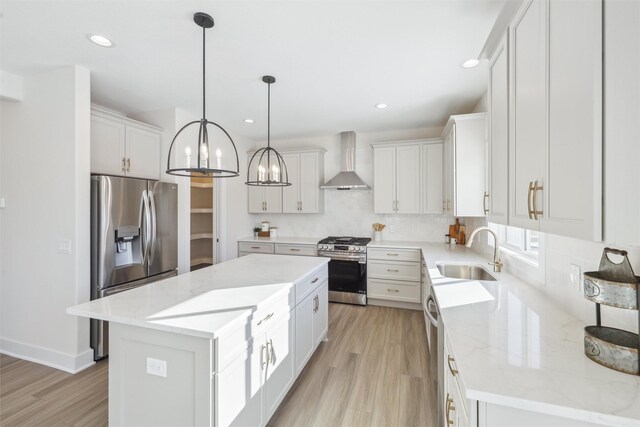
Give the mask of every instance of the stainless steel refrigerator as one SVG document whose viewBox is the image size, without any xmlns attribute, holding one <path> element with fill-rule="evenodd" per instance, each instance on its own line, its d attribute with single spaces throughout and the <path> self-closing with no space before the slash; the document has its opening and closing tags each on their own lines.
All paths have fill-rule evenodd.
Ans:
<svg viewBox="0 0 640 427">
<path fill-rule="evenodd" d="M 177 185 L 149 180 L 101 175 L 91 176 L 91 299 L 97 299 L 145 285 L 177 274 Z M 108 356 L 108 322 L 91 320 L 91 346 L 94 350 L 94 360 Z"/>
</svg>

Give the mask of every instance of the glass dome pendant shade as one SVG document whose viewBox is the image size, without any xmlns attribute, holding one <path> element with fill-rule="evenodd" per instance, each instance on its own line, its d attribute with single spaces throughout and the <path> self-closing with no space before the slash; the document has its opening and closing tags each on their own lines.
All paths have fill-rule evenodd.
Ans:
<svg viewBox="0 0 640 427">
<path fill-rule="evenodd" d="M 288 181 L 288 171 L 284 160 L 278 151 L 270 146 L 270 86 L 277 80 L 272 76 L 263 76 L 262 81 L 268 84 L 268 132 L 267 147 L 261 148 L 254 153 L 249 162 L 248 168 L 246 185 L 253 186 L 284 187 L 293 185 Z"/>
<path fill-rule="evenodd" d="M 202 119 L 189 122 L 180 129 L 173 138 L 169 150 L 166 174 L 189 177 L 214 178 L 223 178 L 239 176 L 239 161 L 236 147 L 231 137 L 226 130 L 219 125 L 206 119 L 205 74 L 205 33 L 207 28 L 212 28 L 214 24 L 212 17 L 206 13 L 198 12 L 193 17 L 194 22 L 203 29 L 202 86 Z M 193 139 L 191 143 L 180 144 L 179 136 L 185 132 L 185 136 L 191 130 L 191 126 L 199 124 L 197 140 Z M 210 137 L 211 129 L 218 134 L 215 139 L 216 143 L 213 147 Z M 184 157 L 173 154 L 178 151 L 177 147 L 184 147 Z M 172 168 L 172 155 L 174 155 L 175 163 Z"/>
</svg>

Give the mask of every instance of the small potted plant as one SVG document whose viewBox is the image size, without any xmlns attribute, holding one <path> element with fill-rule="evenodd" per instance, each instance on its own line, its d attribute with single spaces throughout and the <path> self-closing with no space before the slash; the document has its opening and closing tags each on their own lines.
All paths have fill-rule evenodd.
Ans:
<svg viewBox="0 0 640 427">
<path fill-rule="evenodd" d="M 255 239 L 256 238 L 257 238 L 259 234 L 258 234 L 261 230 L 261 228 L 259 227 L 254 227 L 253 230 Z"/>
</svg>

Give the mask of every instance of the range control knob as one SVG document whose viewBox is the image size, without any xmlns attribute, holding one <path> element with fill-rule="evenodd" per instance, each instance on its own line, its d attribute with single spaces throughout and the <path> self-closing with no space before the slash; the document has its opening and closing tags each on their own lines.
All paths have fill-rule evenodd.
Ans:
<svg viewBox="0 0 640 427">
<path fill-rule="evenodd" d="M 348 249 L 350 251 L 354 251 L 355 250 L 354 246 L 349 246 Z"/>
</svg>

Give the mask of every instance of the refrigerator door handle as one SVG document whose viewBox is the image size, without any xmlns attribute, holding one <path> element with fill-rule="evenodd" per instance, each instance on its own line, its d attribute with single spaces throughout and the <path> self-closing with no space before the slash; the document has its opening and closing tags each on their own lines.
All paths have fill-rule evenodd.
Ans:
<svg viewBox="0 0 640 427">
<path fill-rule="evenodd" d="M 157 235 L 157 214 L 153 192 L 149 190 L 148 194 L 148 198 L 150 218 L 150 227 L 151 231 L 149 235 L 150 242 L 149 255 L 149 264 L 152 264 L 154 261 L 154 257 L 156 249 Z"/>
<path fill-rule="evenodd" d="M 149 200 L 148 194 L 146 190 L 143 190 L 142 195 L 142 221 L 141 232 L 142 230 L 141 242 L 143 263 L 147 263 L 148 253 L 149 253 L 150 223 Z"/>
</svg>

